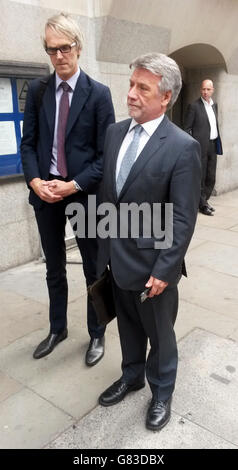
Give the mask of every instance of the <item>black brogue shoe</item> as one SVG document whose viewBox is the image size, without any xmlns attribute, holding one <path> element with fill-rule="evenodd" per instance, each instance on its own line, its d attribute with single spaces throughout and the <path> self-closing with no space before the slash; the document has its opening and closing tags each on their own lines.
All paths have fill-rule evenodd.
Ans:
<svg viewBox="0 0 238 470">
<path fill-rule="evenodd" d="M 136 391 L 144 387 L 145 383 L 143 382 L 139 383 L 129 384 L 124 381 L 120 379 L 114 383 L 100 395 L 99 399 L 99 403 L 103 406 L 111 406 L 116 404 L 120 402 L 129 392 Z"/>
<path fill-rule="evenodd" d="M 169 422 L 171 414 L 171 398 L 166 401 L 160 401 L 154 398 L 152 398 L 147 414 L 146 421 L 146 427 L 151 430 L 159 430 L 161 429 Z"/>
</svg>

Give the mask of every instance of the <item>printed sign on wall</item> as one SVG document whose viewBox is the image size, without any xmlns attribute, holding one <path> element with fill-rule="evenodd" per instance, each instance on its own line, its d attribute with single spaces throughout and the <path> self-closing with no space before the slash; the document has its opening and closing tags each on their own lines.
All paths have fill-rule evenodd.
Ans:
<svg viewBox="0 0 238 470">
<path fill-rule="evenodd" d="M 24 111 L 25 104 L 29 80 L 24 78 L 17 79 L 13 78 L 0 78 L 0 176 L 10 175 L 22 173 L 22 167 L 20 155 L 20 144 L 21 140 Z"/>
</svg>

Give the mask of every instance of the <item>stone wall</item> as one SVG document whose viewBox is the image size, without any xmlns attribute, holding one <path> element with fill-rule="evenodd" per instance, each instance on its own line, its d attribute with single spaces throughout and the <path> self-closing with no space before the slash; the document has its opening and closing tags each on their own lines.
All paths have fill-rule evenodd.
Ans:
<svg viewBox="0 0 238 470">
<path fill-rule="evenodd" d="M 41 254 L 39 237 L 32 207 L 28 203 L 28 190 L 22 177 L 0 178 L 0 271 L 38 258 Z M 41 35 L 46 19 L 57 11 L 47 8 L 47 4 L 55 4 L 58 2 L 45 2 L 45 9 L 38 5 L 43 2 L 33 1 L 17 2 L 0 0 L 0 5 L 2 9 L 2 25 L 0 31 L 1 60 L 43 63 L 51 63 L 42 46 Z M 75 15 L 85 37 L 85 42 L 79 63 L 83 70 L 94 78 L 109 86 L 111 90 L 117 116 L 117 121 L 127 117 L 126 98 L 129 79 L 129 65 L 98 61 L 96 61 L 96 20 L 87 16 Z M 86 1 L 83 9 L 86 13 Z M 67 227 L 67 233 L 71 228 Z"/>
<path fill-rule="evenodd" d="M 1 270 L 27 262 L 40 256 L 40 246 L 39 237 L 35 221 L 34 212 L 32 208 L 28 203 L 28 191 L 22 177 L 19 177 L 6 179 L 0 182 L 0 263 Z"/>
<path fill-rule="evenodd" d="M 41 37 L 46 19 L 62 9 L 71 12 L 77 20 L 85 36 L 85 44 L 80 59 L 80 65 L 86 73 L 110 87 L 115 108 L 117 121 L 127 117 L 126 98 L 128 88 L 130 72 L 128 64 L 136 55 L 154 50 L 170 54 L 187 45 L 199 43 L 210 44 L 220 51 L 227 67 L 219 67 L 191 69 L 187 65 L 183 70 L 185 85 L 183 100 L 179 100 L 184 109 L 186 104 L 199 96 L 199 85 L 205 74 L 213 79 L 216 87 L 216 96 L 219 106 L 219 120 L 224 149 L 224 156 L 218 158 L 216 193 L 218 194 L 238 187 L 237 133 L 236 128 L 238 109 L 237 87 L 238 83 L 238 76 L 230 73 L 237 73 L 237 62 L 238 40 L 235 35 L 238 4 L 232 0 L 209 0 L 204 17 L 204 0 L 173 0 L 169 2 L 162 0 L 120 0 L 80 0 L 80 2 L 60 0 L 0 0 L 1 14 L 0 42 L 1 60 L 46 63 L 51 64 L 41 44 Z M 28 204 L 28 191 L 21 177 L 0 180 L 0 269 L 5 269 L 34 259 L 40 255 L 40 244 L 32 208 Z"/>
</svg>

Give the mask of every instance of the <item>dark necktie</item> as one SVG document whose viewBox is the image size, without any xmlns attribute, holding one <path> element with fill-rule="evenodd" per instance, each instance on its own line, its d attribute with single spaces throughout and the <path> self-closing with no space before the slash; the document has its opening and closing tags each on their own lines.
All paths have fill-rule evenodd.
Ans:
<svg viewBox="0 0 238 470">
<path fill-rule="evenodd" d="M 116 183 L 117 195 L 118 197 L 124 184 L 128 176 L 136 158 L 136 156 L 139 144 L 140 139 L 140 135 L 143 130 L 143 128 L 141 125 L 137 124 L 134 128 L 134 136 L 132 141 L 126 151 L 121 163 L 121 164 Z"/>
<path fill-rule="evenodd" d="M 65 178 L 67 177 L 67 167 L 65 151 L 65 138 L 66 128 L 69 111 L 69 96 L 68 94 L 71 89 L 67 82 L 61 82 L 60 86 L 64 89 L 60 100 L 59 107 L 58 121 L 57 134 L 57 169 L 61 176 Z"/>
</svg>

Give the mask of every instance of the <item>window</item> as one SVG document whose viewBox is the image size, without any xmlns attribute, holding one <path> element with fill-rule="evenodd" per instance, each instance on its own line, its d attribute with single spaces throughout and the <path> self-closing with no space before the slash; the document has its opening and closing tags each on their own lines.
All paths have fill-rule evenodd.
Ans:
<svg viewBox="0 0 238 470">
<path fill-rule="evenodd" d="M 0 64 L 0 177 L 11 175 L 22 174 L 22 168 L 20 150 L 20 144 L 21 140 L 23 123 L 25 102 L 30 80 L 49 74 L 49 69 L 48 65 L 43 64 L 27 64 L 16 62 L 8 62 L 2 61 Z"/>
</svg>

